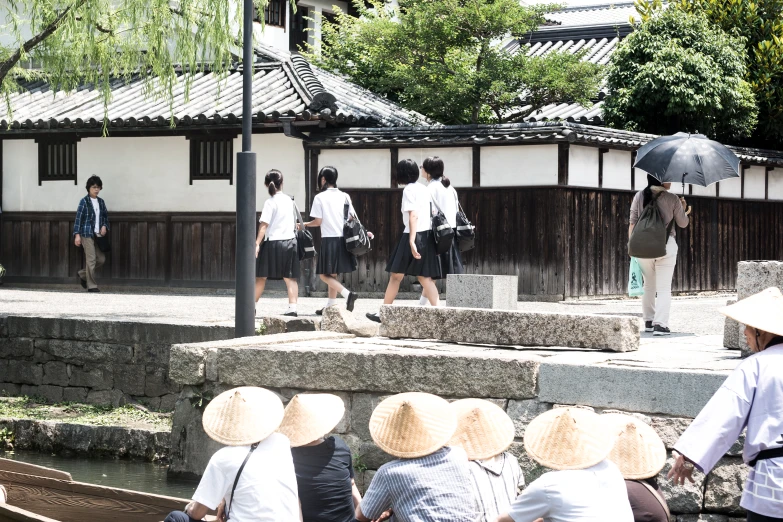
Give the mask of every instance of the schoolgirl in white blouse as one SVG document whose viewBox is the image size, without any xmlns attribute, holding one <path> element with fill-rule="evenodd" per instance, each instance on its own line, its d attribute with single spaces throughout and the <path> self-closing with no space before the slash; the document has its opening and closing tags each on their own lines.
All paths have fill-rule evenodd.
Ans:
<svg viewBox="0 0 783 522">
<path fill-rule="evenodd" d="M 417 182 L 419 175 L 419 168 L 415 161 L 406 158 L 397 164 L 397 179 L 399 184 L 405 184 L 401 207 L 403 221 L 405 228 L 396 247 L 392 253 L 386 268 L 391 276 L 385 293 L 384 304 L 392 304 L 398 294 L 401 281 L 405 275 L 416 276 L 422 286 L 424 294 L 433 306 L 438 305 L 438 292 L 433 280 L 442 277 L 440 259 L 437 253 L 434 236 L 431 231 L 431 198 L 427 187 Z M 379 313 L 368 313 L 367 316 L 371 321 L 380 322 Z"/>
<path fill-rule="evenodd" d="M 296 237 L 296 208 L 292 198 L 282 192 L 283 176 L 281 172 L 273 169 L 266 174 L 264 183 L 268 188 L 270 198 L 264 202 L 256 244 L 256 271 L 255 300 L 258 301 L 264 290 L 267 279 L 278 280 L 282 278 L 286 285 L 289 303 L 287 310 L 283 315 L 297 317 L 298 281 L 300 270 Z"/>
</svg>

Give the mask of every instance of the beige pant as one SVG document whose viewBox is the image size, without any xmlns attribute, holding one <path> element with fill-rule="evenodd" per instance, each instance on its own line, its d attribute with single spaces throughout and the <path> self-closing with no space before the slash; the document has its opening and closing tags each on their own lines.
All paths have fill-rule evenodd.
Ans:
<svg viewBox="0 0 783 522">
<path fill-rule="evenodd" d="M 671 286 L 677 258 L 678 246 L 673 236 L 666 243 L 666 255 L 662 257 L 653 259 L 638 259 L 644 281 L 644 292 L 642 299 L 643 321 L 652 321 L 654 325 L 669 326 L 669 320 L 672 297 Z"/>
<path fill-rule="evenodd" d="M 77 273 L 82 280 L 86 280 L 88 289 L 97 288 L 96 275 L 96 270 L 102 267 L 105 261 L 105 255 L 97 246 L 93 238 L 82 238 L 81 241 L 85 254 L 86 262 L 86 267 Z"/>
</svg>

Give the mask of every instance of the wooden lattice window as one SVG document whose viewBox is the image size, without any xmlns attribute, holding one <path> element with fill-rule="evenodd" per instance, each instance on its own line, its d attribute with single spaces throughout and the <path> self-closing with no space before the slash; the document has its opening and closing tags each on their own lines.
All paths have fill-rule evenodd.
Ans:
<svg viewBox="0 0 783 522">
<path fill-rule="evenodd" d="M 268 1 L 264 9 L 265 24 L 267 25 L 281 27 L 285 28 L 286 24 L 286 15 L 288 3 L 288 0 L 268 0 Z"/>
<path fill-rule="evenodd" d="M 72 181 L 77 185 L 77 146 L 78 138 L 68 137 L 61 138 L 49 138 L 37 140 L 38 144 L 38 160 L 39 186 L 45 181 Z"/>
<path fill-rule="evenodd" d="M 227 180 L 233 185 L 233 167 L 234 163 L 233 146 L 234 135 L 224 135 L 222 136 L 192 136 L 188 138 L 190 142 L 190 184 L 192 185 L 194 180 Z"/>
</svg>

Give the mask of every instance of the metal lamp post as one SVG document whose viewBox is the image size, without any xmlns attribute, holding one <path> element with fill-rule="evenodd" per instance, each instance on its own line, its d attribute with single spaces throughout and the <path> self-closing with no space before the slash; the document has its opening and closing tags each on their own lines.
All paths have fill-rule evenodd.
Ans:
<svg viewBox="0 0 783 522">
<path fill-rule="evenodd" d="M 253 0 L 244 0 L 243 27 L 243 105 L 242 128 L 242 151 L 237 154 L 236 207 L 236 266 L 235 337 L 255 336 L 255 260 L 256 212 L 256 155 L 251 150 L 252 124 L 252 80 L 254 71 L 253 32 Z"/>
</svg>

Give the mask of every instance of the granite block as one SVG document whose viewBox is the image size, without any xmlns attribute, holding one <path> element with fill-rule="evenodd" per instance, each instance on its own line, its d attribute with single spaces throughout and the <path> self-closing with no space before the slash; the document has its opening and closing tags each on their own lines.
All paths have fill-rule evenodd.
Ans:
<svg viewBox="0 0 783 522">
<path fill-rule="evenodd" d="M 517 310 L 517 303 L 518 276 L 505 275 L 453 274 L 448 274 L 447 279 L 447 302 L 449 307 L 509 310 Z"/>
</svg>

